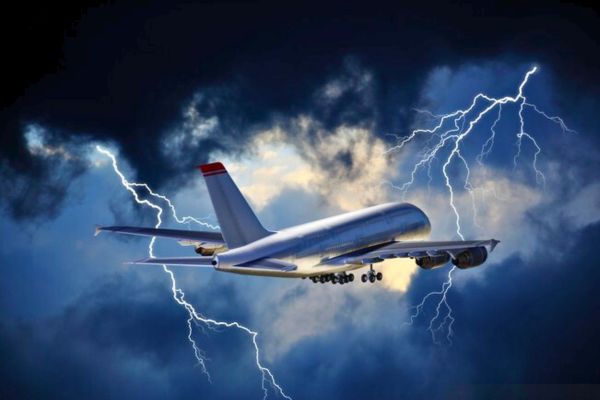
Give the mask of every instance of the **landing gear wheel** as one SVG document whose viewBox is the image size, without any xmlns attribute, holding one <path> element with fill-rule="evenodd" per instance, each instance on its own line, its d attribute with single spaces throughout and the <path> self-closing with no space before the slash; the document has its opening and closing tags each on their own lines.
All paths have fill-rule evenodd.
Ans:
<svg viewBox="0 0 600 400">
<path fill-rule="evenodd" d="M 383 274 L 380 272 L 379 271 L 376 275 L 376 279 L 379 281 L 381 281 L 383 277 Z"/>
<path fill-rule="evenodd" d="M 367 280 L 368 279 L 366 274 L 362 274 L 361 279 L 361 280 L 364 284 Z"/>
<path fill-rule="evenodd" d="M 335 275 L 334 275 L 331 280 L 332 283 L 334 284 L 338 283 L 339 280 L 337 276 Z"/>
<path fill-rule="evenodd" d="M 373 274 L 372 273 L 369 277 L 369 281 L 372 283 L 374 283 L 376 279 L 376 276 Z"/>
<path fill-rule="evenodd" d="M 354 280 L 354 273 L 353 275 L 352 273 L 348 275 L 348 278 L 349 282 L 353 282 Z"/>
<path fill-rule="evenodd" d="M 346 282 L 345 281 L 344 278 L 340 276 L 339 280 L 339 284 L 342 285 Z"/>
<path fill-rule="evenodd" d="M 325 276 L 321 275 L 320 278 L 320 283 L 325 283 Z"/>
</svg>

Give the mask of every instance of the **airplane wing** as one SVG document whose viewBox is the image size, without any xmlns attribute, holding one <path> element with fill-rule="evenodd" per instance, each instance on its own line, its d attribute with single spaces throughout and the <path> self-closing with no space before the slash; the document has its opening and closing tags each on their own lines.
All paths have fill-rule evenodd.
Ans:
<svg viewBox="0 0 600 400">
<path fill-rule="evenodd" d="M 101 231 L 106 231 L 124 234 L 144 236 L 152 236 L 176 239 L 181 240 L 224 245 L 225 242 L 220 232 L 215 232 L 194 231 L 186 230 L 167 229 L 157 228 L 136 227 L 122 226 L 114 226 L 106 227 L 98 226 L 94 235 L 98 235 Z"/>
<path fill-rule="evenodd" d="M 242 267 L 252 268 L 259 269 L 263 269 L 278 270 L 287 272 L 297 270 L 297 265 L 283 261 L 278 259 L 270 258 L 261 259 L 237 265 L 237 266 Z"/>
<path fill-rule="evenodd" d="M 157 265 L 171 265 L 193 267 L 213 267 L 212 262 L 212 257 L 208 256 L 195 256 L 191 257 L 180 257 L 158 258 L 147 258 L 135 261 L 128 262 L 127 264 Z"/>
<path fill-rule="evenodd" d="M 434 256 L 447 254 L 454 258 L 464 251 L 468 249 L 479 247 L 488 247 L 490 252 L 494 250 L 499 241 L 494 239 L 488 240 L 454 241 L 441 241 L 437 242 L 429 241 L 418 241 L 394 242 L 386 243 L 355 251 L 337 256 L 330 259 L 323 260 L 321 264 L 335 265 L 350 264 L 369 264 L 379 262 L 385 259 L 409 257 L 415 258 L 429 256 Z"/>
</svg>

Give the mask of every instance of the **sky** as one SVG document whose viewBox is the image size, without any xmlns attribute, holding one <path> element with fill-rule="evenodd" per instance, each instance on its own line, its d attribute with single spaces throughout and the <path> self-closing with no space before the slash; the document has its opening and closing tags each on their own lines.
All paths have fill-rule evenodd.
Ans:
<svg viewBox="0 0 600 400">
<path fill-rule="evenodd" d="M 0 398 L 74 398 L 294 398 L 536 398 L 593 397 L 599 392 L 600 275 L 596 249 L 600 236 L 599 36 L 597 11 L 574 3 L 485 4 L 423 3 L 411 5 L 340 2 L 317 3 L 151 2 L 142 7 L 127 2 L 93 2 L 76 6 L 22 7 L 4 16 L 2 36 L 5 57 L 0 113 L 0 355 Z M 379 267 L 385 278 L 377 284 L 322 285 L 303 280 L 250 277 L 172 267 L 173 279 L 162 268 L 131 266 L 123 263 L 148 256 L 149 239 L 94 234 L 95 224 L 154 226 L 157 210 L 136 203 L 100 147 L 114 154 L 119 170 L 129 182 L 143 182 L 172 201 L 178 217 L 193 216 L 201 223 L 184 223 L 186 229 L 212 230 L 218 225 L 196 164 L 223 161 L 265 226 L 273 230 L 388 201 L 406 201 L 421 207 L 432 220 L 432 240 L 497 239 L 502 241 L 481 268 L 420 270 L 411 260 L 388 261 Z M 173 297 L 173 282 L 202 318 L 242 324 L 249 330 L 190 321 L 188 311 Z M 158 239 L 153 250 L 158 256 L 191 255 L 189 247 Z M 162 227 L 180 227 L 165 203 L 139 188 L 139 196 L 165 208 Z M 251 332 L 256 332 L 259 366 Z M 265 382 L 259 367 L 270 369 Z"/>
</svg>

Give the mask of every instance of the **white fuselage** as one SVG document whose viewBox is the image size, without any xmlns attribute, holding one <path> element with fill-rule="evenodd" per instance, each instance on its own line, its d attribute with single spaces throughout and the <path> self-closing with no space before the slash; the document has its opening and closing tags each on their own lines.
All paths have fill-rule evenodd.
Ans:
<svg viewBox="0 0 600 400">
<path fill-rule="evenodd" d="M 299 277 L 346 271 L 362 267 L 362 265 L 334 265 L 326 262 L 335 257 L 355 250 L 396 240 L 401 241 L 426 239 L 431 231 L 430 222 L 424 212 L 414 205 L 406 203 L 387 203 L 299 225 L 282 230 L 243 246 L 231 249 L 215 256 L 216 268 L 222 271 L 252 275 Z M 297 270 L 289 272 L 264 270 L 237 265 L 264 258 L 274 258 L 287 261 L 297 265 Z"/>
</svg>

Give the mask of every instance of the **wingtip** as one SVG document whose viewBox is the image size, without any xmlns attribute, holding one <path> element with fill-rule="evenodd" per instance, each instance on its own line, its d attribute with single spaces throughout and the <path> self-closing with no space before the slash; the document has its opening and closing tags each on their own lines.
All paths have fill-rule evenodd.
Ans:
<svg viewBox="0 0 600 400">
<path fill-rule="evenodd" d="M 494 251 L 495 247 L 500 243 L 500 240 L 492 239 L 491 241 L 490 252 Z"/>
<path fill-rule="evenodd" d="M 149 257 L 145 258 L 144 258 L 136 260 L 124 262 L 124 264 L 131 265 L 136 265 L 149 263 L 147 262 L 152 259 L 152 257 L 148 258 Z"/>
<path fill-rule="evenodd" d="M 101 233 L 103 229 L 103 227 L 99 225 L 95 225 L 94 237 L 98 236 Z"/>
</svg>

